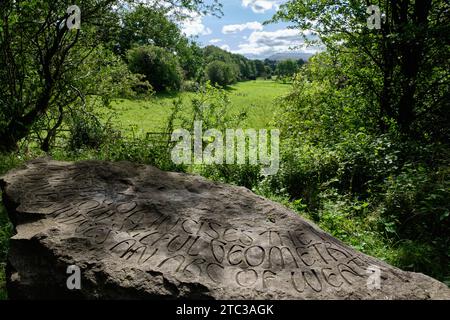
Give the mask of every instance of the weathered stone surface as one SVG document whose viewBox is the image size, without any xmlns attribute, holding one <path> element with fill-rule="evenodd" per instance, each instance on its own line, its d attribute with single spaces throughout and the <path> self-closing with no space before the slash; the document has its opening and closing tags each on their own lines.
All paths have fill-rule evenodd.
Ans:
<svg viewBox="0 0 450 320">
<path fill-rule="evenodd" d="M 4 201 L 18 233 L 12 238 L 9 257 L 8 286 L 11 298 L 86 298 L 91 299 L 192 298 L 239 299 L 450 299 L 450 290 L 443 284 L 425 275 L 405 272 L 356 251 L 327 234 L 284 207 L 255 195 L 247 189 L 210 182 L 200 177 L 182 174 L 164 172 L 152 167 L 126 163 L 87 162 L 66 163 L 42 159 L 28 163 L 24 168 L 9 173 L 1 179 Z M 68 265 L 77 265 L 82 271 L 81 290 L 69 291 L 66 286 Z M 370 268 L 381 269 L 381 289 L 369 287 Z"/>
</svg>

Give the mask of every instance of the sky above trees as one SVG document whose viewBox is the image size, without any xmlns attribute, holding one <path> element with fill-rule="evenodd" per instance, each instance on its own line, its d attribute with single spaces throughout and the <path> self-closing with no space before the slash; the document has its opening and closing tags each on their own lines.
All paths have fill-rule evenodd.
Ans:
<svg viewBox="0 0 450 320">
<path fill-rule="evenodd" d="M 203 46 L 210 45 L 214 45 L 231 52 L 241 54 L 249 58 L 254 58 L 263 59 L 277 53 L 286 52 L 295 47 L 297 51 L 311 53 L 317 52 L 318 48 L 306 47 L 298 29 L 288 29 L 288 24 L 284 23 L 275 23 L 267 25 L 263 25 L 264 22 L 270 19 L 277 11 L 279 7 L 286 0 L 227 0 L 221 2 L 223 5 L 223 16 L 221 17 L 195 15 L 192 19 L 184 23 L 182 28 L 185 34 L 189 36 L 197 37 L 197 41 Z"/>
</svg>

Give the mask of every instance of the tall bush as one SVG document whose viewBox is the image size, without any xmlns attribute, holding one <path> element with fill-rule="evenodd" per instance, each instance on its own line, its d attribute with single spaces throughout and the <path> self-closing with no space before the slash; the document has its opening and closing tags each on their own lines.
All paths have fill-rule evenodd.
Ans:
<svg viewBox="0 0 450 320">
<path fill-rule="evenodd" d="M 236 82 L 237 78 L 237 71 L 234 66 L 221 61 L 216 60 L 208 64 L 206 68 L 206 73 L 208 78 L 212 84 L 222 86 L 226 86 Z"/>
<path fill-rule="evenodd" d="M 132 72 L 144 75 L 147 81 L 153 86 L 154 90 L 158 92 L 167 91 L 179 91 L 181 87 L 183 79 L 182 71 L 177 57 L 172 53 L 162 48 L 155 46 L 140 46 L 132 49 L 128 51 L 128 59 L 129 67 Z"/>
</svg>

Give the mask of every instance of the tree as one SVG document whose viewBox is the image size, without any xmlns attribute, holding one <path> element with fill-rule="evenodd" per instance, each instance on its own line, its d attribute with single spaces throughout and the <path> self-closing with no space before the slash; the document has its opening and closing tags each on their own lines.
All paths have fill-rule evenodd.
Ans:
<svg viewBox="0 0 450 320">
<path fill-rule="evenodd" d="M 135 1 L 103 0 L 85 0 L 80 3 L 82 10 L 81 29 L 68 29 L 66 21 L 72 13 L 65 12 L 71 3 L 64 0 L 1 0 L 0 6 L 0 152 L 16 150 L 18 141 L 28 136 L 37 122 L 46 117 L 51 109 L 59 110 L 59 115 L 63 118 L 64 110 L 71 104 L 82 105 L 83 91 L 78 87 L 74 86 L 74 82 L 81 83 L 81 78 L 77 70 L 83 63 L 108 37 L 110 30 L 117 28 L 116 7 L 126 2 L 131 4 Z M 218 2 L 214 1 L 210 6 L 200 0 L 171 0 L 165 2 L 164 6 L 173 9 L 181 18 L 185 12 L 219 10 Z M 59 126 L 62 121 L 56 121 L 54 125 Z"/>
<path fill-rule="evenodd" d="M 266 69 L 263 61 L 259 60 L 255 60 L 254 62 L 256 71 L 256 75 L 257 77 L 261 77 L 266 78 L 267 76 Z"/>
<path fill-rule="evenodd" d="M 138 46 L 153 45 L 165 48 L 172 51 L 176 51 L 180 42 L 182 41 L 183 37 L 177 24 L 169 20 L 167 16 L 167 9 L 160 10 L 140 4 L 132 10 L 124 9 L 119 16 L 122 25 L 119 32 L 117 41 L 119 53 L 126 56 L 126 52 L 134 46 Z"/>
<path fill-rule="evenodd" d="M 202 66 L 202 52 L 200 47 L 192 40 L 187 38 L 182 32 L 179 26 L 176 22 L 171 20 L 170 8 L 165 7 L 159 8 L 149 7 L 139 3 L 137 6 L 132 8 L 125 8 L 117 12 L 117 19 L 116 32 L 112 31 L 108 38 L 112 49 L 126 59 L 126 54 L 128 50 L 136 46 L 154 45 L 168 50 L 176 54 L 178 58 L 186 79 L 192 79 L 196 80 L 200 77 Z"/>
<path fill-rule="evenodd" d="M 180 89 L 183 77 L 178 58 L 167 50 L 156 46 L 140 46 L 132 49 L 128 51 L 128 55 L 129 67 L 132 72 L 144 75 L 146 80 L 148 81 L 157 92 L 166 91 L 177 91 Z"/>
<path fill-rule="evenodd" d="M 236 80 L 240 81 L 251 80 L 255 80 L 257 76 L 256 66 L 254 61 L 247 59 L 245 56 L 237 54 L 233 54 L 222 49 L 218 47 L 210 45 L 203 49 L 206 64 L 208 64 L 214 61 L 222 61 L 236 70 Z"/>
<path fill-rule="evenodd" d="M 275 72 L 277 63 L 275 60 L 265 59 L 264 62 L 265 66 L 269 68 L 270 68 L 271 72 L 272 75 Z"/>
<path fill-rule="evenodd" d="M 291 77 L 298 71 L 298 66 L 296 61 L 295 60 L 287 59 L 289 60 L 285 60 L 281 61 L 277 64 L 276 71 L 275 71 L 278 77 L 282 78 Z"/>
<path fill-rule="evenodd" d="M 407 244 L 405 252 L 417 251 L 416 255 L 402 258 L 404 267 L 437 275 L 443 279 L 448 278 L 450 216 L 441 210 L 448 207 L 449 174 L 449 134 L 450 44 L 447 40 L 450 26 L 450 5 L 448 1 L 430 0 L 415 1 L 397 0 L 369 2 L 355 1 L 299 0 L 286 2 L 276 16 L 294 23 L 303 30 L 313 30 L 317 36 L 308 35 L 310 42 L 320 41 L 326 45 L 326 51 L 316 55 L 296 75 L 292 91 L 283 101 L 282 118 L 277 125 L 284 131 L 285 168 L 286 176 L 278 187 L 294 198 L 307 198 L 308 208 L 331 207 L 317 197 L 318 193 L 341 195 L 332 201 L 336 204 L 346 197 L 374 204 L 379 215 L 376 224 L 384 224 L 387 238 L 397 245 L 398 239 Z M 366 6 L 372 3 L 379 5 L 380 28 L 372 29 Z M 301 187 L 301 182 L 309 179 L 313 184 Z M 349 221 L 358 221 L 357 215 L 349 216 Z M 319 209 L 316 216 L 322 220 L 323 216 Z"/>
<path fill-rule="evenodd" d="M 231 58 L 238 67 L 239 69 L 239 79 L 240 81 L 249 80 L 255 80 L 256 78 L 256 68 L 254 62 L 241 55 L 231 55 Z"/>
<path fill-rule="evenodd" d="M 203 53 L 201 48 L 194 41 L 183 38 L 178 45 L 176 50 L 177 56 L 179 59 L 182 70 L 183 68 L 185 79 L 191 79 L 196 81 L 200 81 L 203 75 Z"/>
<path fill-rule="evenodd" d="M 234 63 L 231 53 L 228 52 L 216 46 L 210 45 L 203 48 L 203 52 L 205 59 L 206 64 L 207 64 L 213 61 L 220 61 L 225 62 L 229 64 Z"/>
<path fill-rule="evenodd" d="M 322 42 L 330 52 L 352 52 L 354 68 L 346 69 L 346 78 L 364 85 L 368 99 L 377 101 L 379 130 L 383 132 L 389 129 L 398 129 L 405 136 L 411 138 L 449 140 L 448 124 L 450 119 L 448 108 L 450 81 L 449 77 L 450 45 L 446 37 L 450 31 L 449 14 L 450 6 L 447 0 L 432 0 L 414 1 L 410 0 L 384 1 L 377 1 L 383 17 L 380 30 L 369 29 L 367 21 L 370 15 L 366 13 L 367 8 L 364 2 L 350 1 L 341 1 L 338 6 L 333 0 L 305 0 L 301 1 L 289 1 L 281 7 L 274 20 L 294 21 L 299 29 L 311 30 L 317 35 L 312 39 L 313 43 Z"/>
<path fill-rule="evenodd" d="M 272 79 L 273 72 L 272 68 L 268 67 L 270 66 L 265 66 L 265 69 L 266 79 Z"/>
<path fill-rule="evenodd" d="M 208 78 L 212 84 L 222 86 L 226 86 L 236 82 L 237 78 L 237 73 L 235 68 L 233 68 L 233 65 L 230 65 L 222 61 L 212 61 L 207 65 L 206 69 L 206 73 Z"/>
<path fill-rule="evenodd" d="M 19 1 L 5 0 L 0 5 L 0 39 L 1 43 L 0 60 L 0 109 L 2 126 L 0 128 L 0 150 L 5 151 L 14 150 L 18 141 L 28 135 L 36 121 L 44 116 L 53 104 L 61 110 L 79 98 L 79 91 L 72 85 L 76 76 L 75 69 L 82 64 L 85 55 L 72 55 L 77 46 L 88 46 L 97 40 L 96 31 L 98 36 L 102 33 L 93 22 L 106 25 L 113 1 L 108 0 L 98 1 L 96 7 L 93 1 L 85 1 L 86 9 L 83 15 L 83 30 L 69 30 L 65 20 L 70 16 L 66 12 L 67 6 L 65 1 Z M 103 9 L 106 13 L 99 15 Z"/>
</svg>

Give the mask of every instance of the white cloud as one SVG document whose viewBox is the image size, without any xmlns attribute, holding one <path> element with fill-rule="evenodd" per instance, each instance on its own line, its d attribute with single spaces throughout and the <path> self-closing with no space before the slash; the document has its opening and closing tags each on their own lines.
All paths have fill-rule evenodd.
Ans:
<svg viewBox="0 0 450 320">
<path fill-rule="evenodd" d="M 298 30 L 290 29 L 282 29 L 274 31 L 254 31 L 249 37 L 246 42 L 239 45 L 237 50 L 233 50 L 233 52 L 249 56 L 266 56 L 281 52 L 285 52 L 294 48 L 303 52 L 314 53 L 320 51 L 320 48 L 313 48 L 307 47 L 302 36 Z M 306 35 L 310 35 L 307 32 Z"/>
<path fill-rule="evenodd" d="M 204 25 L 202 20 L 203 18 L 204 17 L 197 13 L 192 13 L 190 17 L 181 23 L 181 28 L 183 33 L 187 36 L 208 35 L 212 34 L 212 30 Z"/>
<path fill-rule="evenodd" d="M 280 29 L 275 31 L 270 31 L 254 32 L 250 35 L 249 40 L 250 42 L 265 45 L 289 45 L 295 42 L 301 41 L 302 39 L 299 32 L 294 29 Z"/>
<path fill-rule="evenodd" d="M 212 34 L 212 30 L 208 27 L 203 24 L 203 15 L 195 11 L 190 10 L 184 7 L 174 6 L 171 0 L 134 0 L 136 4 L 147 4 L 152 6 L 156 8 L 171 9 L 167 12 L 167 16 L 173 21 L 176 21 L 179 25 L 182 31 L 187 37 L 203 35 L 208 35 Z"/>
<path fill-rule="evenodd" d="M 223 41 L 222 39 L 214 38 L 216 39 L 211 39 L 209 42 L 209 43 L 214 44 L 215 44 L 219 43 Z"/>
<path fill-rule="evenodd" d="M 223 34 L 229 34 L 241 32 L 248 29 L 248 30 L 261 31 L 263 30 L 263 26 L 261 23 L 254 21 L 256 22 L 248 22 L 244 24 L 240 24 L 228 25 L 223 26 L 222 31 Z"/>
<path fill-rule="evenodd" d="M 221 49 L 226 51 L 230 51 L 231 50 L 229 45 L 225 44 L 219 47 L 221 48 Z"/>
<path fill-rule="evenodd" d="M 253 12 L 258 13 L 265 13 L 266 11 L 273 10 L 278 10 L 279 6 L 282 1 L 283 0 L 242 0 L 242 6 L 247 8 L 247 6 L 251 8 Z"/>
</svg>

